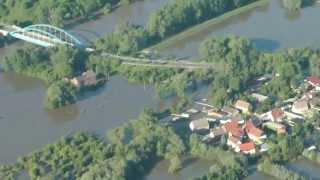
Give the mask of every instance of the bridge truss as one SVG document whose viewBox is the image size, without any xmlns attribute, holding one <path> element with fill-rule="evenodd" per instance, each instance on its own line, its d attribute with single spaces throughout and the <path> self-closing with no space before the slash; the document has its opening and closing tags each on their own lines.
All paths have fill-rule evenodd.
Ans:
<svg viewBox="0 0 320 180">
<path fill-rule="evenodd" d="M 43 24 L 36 24 L 38 25 L 33 25 L 11 32 L 10 31 L 10 35 L 18 39 L 20 39 L 35 44 L 46 47 L 50 47 L 60 45 L 66 45 L 80 47 L 84 47 L 83 43 L 74 36 L 69 33 L 66 31 L 60 28 L 49 25 Z"/>
</svg>

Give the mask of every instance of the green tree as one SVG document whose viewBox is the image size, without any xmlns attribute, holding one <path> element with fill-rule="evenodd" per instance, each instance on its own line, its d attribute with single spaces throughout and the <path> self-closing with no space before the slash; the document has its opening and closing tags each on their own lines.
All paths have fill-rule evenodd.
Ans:
<svg viewBox="0 0 320 180">
<path fill-rule="evenodd" d="M 53 109 L 61 107 L 65 105 L 74 103 L 77 99 L 78 92 L 77 88 L 70 84 L 66 82 L 62 81 L 59 81 L 50 85 L 47 91 L 47 95 L 45 101 L 45 106 L 49 109 Z"/>
<path fill-rule="evenodd" d="M 300 9 L 302 6 L 302 0 L 283 0 L 283 3 L 284 7 L 291 11 L 295 11 L 300 10 Z"/>
</svg>

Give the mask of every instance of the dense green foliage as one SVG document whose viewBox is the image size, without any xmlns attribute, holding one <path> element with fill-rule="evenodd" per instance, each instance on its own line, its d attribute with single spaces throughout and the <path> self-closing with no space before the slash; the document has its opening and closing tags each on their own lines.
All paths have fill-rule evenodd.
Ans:
<svg viewBox="0 0 320 180">
<path fill-rule="evenodd" d="M 283 0 L 283 3 L 284 7 L 290 11 L 295 11 L 300 10 L 300 9 L 302 6 L 303 0 Z"/>
<path fill-rule="evenodd" d="M 254 49 L 252 44 L 249 40 L 242 38 L 233 37 L 231 38 L 214 38 L 204 41 L 201 45 L 200 49 L 200 53 L 204 60 L 207 62 L 213 63 L 216 68 L 214 74 L 215 74 L 214 79 L 212 82 L 212 93 L 213 95 L 211 101 L 214 105 L 218 106 L 222 106 L 227 100 L 243 91 L 245 89 L 247 81 L 258 74 L 257 68 L 255 68 L 257 60 L 259 56 L 258 52 Z"/>
<path fill-rule="evenodd" d="M 50 109 L 58 108 L 67 104 L 74 103 L 78 99 L 79 91 L 80 89 L 75 88 L 74 86 L 64 81 L 63 79 L 73 77 L 81 73 L 86 70 L 87 54 L 79 50 L 66 47 L 61 47 L 53 49 L 47 50 L 37 47 L 31 46 L 24 48 L 15 50 L 5 57 L 2 66 L 5 71 L 13 71 L 19 74 L 27 75 L 32 77 L 39 78 L 45 81 L 50 85 L 47 91 L 47 96 L 45 102 L 45 106 Z"/>
<path fill-rule="evenodd" d="M 182 31 L 191 26 L 205 21 L 218 16 L 226 12 L 240 7 L 255 1 L 257 0 L 176 0 L 169 3 L 158 10 L 151 15 L 147 23 L 147 27 L 138 26 L 126 24 L 121 26 L 114 32 L 105 36 L 105 37 L 98 41 L 96 45 L 98 49 L 107 51 L 112 53 L 123 54 L 133 54 L 140 50 L 145 48 L 165 38 Z"/>
<path fill-rule="evenodd" d="M 78 91 L 76 87 L 67 82 L 63 81 L 60 81 L 50 84 L 49 88 L 48 88 L 46 97 L 45 102 L 45 106 L 49 109 L 55 109 L 64 106 L 68 104 L 72 104 L 76 102 L 78 95 Z"/>
<path fill-rule="evenodd" d="M 14 177 L 22 170 L 26 170 L 32 179 L 81 179 L 85 180 L 90 179 L 108 179 L 112 180 L 131 179 L 141 179 L 142 175 L 147 171 L 150 166 L 156 162 L 158 158 L 163 158 L 171 161 L 170 171 L 174 171 L 180 168 L 181 164 L 180 158 L 185 152 L 186 148 L 181 140 L 174 132 L 172 128 L 160 125 L 158 119 L 154 116 L 152 111 L 146 110 L 137 120 L 133 120 L 114 130 L 108 134 L 109 144 L 105 143 L 105 140 L 97 138 L 89 134 L 79 133 L 69 137 L 63 138 L 56 143 L 46 146 L 42 149 L 34 152 L 25 157 L 19 158 L 18 162 L 12 166 L 4 166 L 0 167 L 0 178 L 5 179 L 10 177 Z"/>
<path fill-rule="evenodd" d="M 302 154 L 303 156 L 309 160 L 317 163 L 320 164 L 320 152 L 319 152 L 316 150 L 311 150 L 305 149 Z"/>
<path fill-rule="evenodd" d="M 196 178 L 196 180 L 202 180 L 219 179 L 223 180 L 232 179 L 241 179 L 247 175 L 247 169 L 248 163 L 245 157 L 233 153 L 220 148 L 207 145 L 201 142 L 199 137 L 194 134 L 190 136 L 190 152 L 192 156 L 201 158 L 214 161 L 216 164 L 210 167 L 209 172 L 205 175 L 199 178 Z"/>
<path fill-rule="evenodd" d="M 280 139 L 273 143 L 271 143 L 270 151 L 268 153 L 272 161 L 277 162 L 284 162 L 291 161 L 297 158 L 302 152 L 304 148 L 303 138 L 299 136 L 293 137 L 289 135 L 285 137 L 280 137 L 278 138 Z"/>
<path fill-rule="evenodd" d="M 280 163 L 284 163 L 292 161 L 297 159 L 302 153 L 303 152 L 305 143 L 309 141 L 314 135 L 315 134 L 312 127 L 307 123 L 302 126 L 303 125 L 297 125 L 293 128 L 291 133 L 289 134 L 291 135 L 282 136 L 278 136 L 269 138 L 269 142 L 270 150 L 268 151 L 268 155 L 269 159 L 273 162 Z"/>
<path fill-rule="evenodd" d="M 70 20 L 77 17 L 87 17 L 94 12 L 104 7 L 107 11 L 111 9 L 120 0 L 71 0 L 67 1 L 61 0 L 5 0 L 0 3 L 0 20 L 5 22 L 19 24 L 42 23 L 46 23 L 55 25 L 62 26 L 66 20 Z"/>
<path fill-rule="evenodd" d="M 307 178 L 296 173 L 295 172 L 288 169 L 284 166 L 276 164 L 274 164 L 268 161 L 264 161 L 263 163 L 259 164 L 258 168 L 259 170 L 260 171 L 281 180 L 306 180 Z"/>
<path fill-rule="evenodd" d="M 117 54 L 133 54 L 146 47 L 150 44 L 150 37 L 148 32 L 142 27 L 129 24 L 125 24 L 121 25 L 113 32 L 109 34 L 108 34 L 103 38 L 97 41 L 96 45 L 98 49 L 112 53 Z"/>
<path fill-rule="evenodd" d="M 240 179 L 244 177 L 244 176 L 241 171 L 238 170 L 240 169 L 236 169 L 224 166 L 223 166 L 214 165 L 210 166 L 209 172 L 202 176 L 203 177 L 194 178 L 194 180 L 223 180 Z"/>
<path fill-rule="evenodd" d="M 271 101 L 279 101 L 287 99 L 294 96 L 294 89 L 296 89 L 303 80 L 306 75 L 319 73 L 318 66 L 315 67 L 311 64 L 319 64 L 316 60 L 319 57 L 318 52 L 305 48 L 306 49 L 289 49 L 281 52 L 273 53 L 265 53 L 257 51 L 253 46 L 251 42 L 246 39 L 235 37 L 230 37 L 226 38 L 215 38 L 209 39 L 203 42 L 200 48 L 200 52 L 202 59 L 215 65 L 215 68 L 214 77 L 211 82 L 212 90 L 211 102 L 215 105 L 219 107 L 236 97 L 241 95 L 250 88 L 250 80 L 253 80 L 258 77 L 267 74 L 272 75 L 271 81 L 257 90 L 263 94 L 271 97 Z M 267 107 L 271 106 L 270 102 L 266 102 L 265 106 Z"/>
<path fill-rule="evenodd" d="M 38 47 L 32 46 L 28 47 L 16 49 L 3 59 L 2 65 L 5 71 L 13 71 L 19 74 L 27 75 L 33 77 L 39 78 L 47 82 L 51 82 L 59 80 L 66 77 L 71 77 L 82 71 L 84 69 L 86 56 L 83 52 L 76 49 L 65 47 L 61 47 L 53 49 L 47 50 Z"/>
</svg>

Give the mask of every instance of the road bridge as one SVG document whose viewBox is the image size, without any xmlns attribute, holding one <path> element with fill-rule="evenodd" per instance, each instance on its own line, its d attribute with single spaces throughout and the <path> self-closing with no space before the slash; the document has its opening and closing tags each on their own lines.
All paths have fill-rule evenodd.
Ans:
<svg viewBox="0 0 320 180">
<path fill-rule="evenodd" d="M 84 48 L 85 46 L 83 43 L 74 36 L 68 32 L 60 28 L 50 25 L 44 24 L 40 24 L 32 25 L 22 28 L 21 27 L 2 24 L 0 24 L 0 33 L 5 36 L 9 36 L 31 43 L 44 47 L 52 47 L 62 45 L 66 45 L 79 48 Z"/>
<path fill-rule="evenodd" d="M 85 49 L 89 52 L 95 52 L 95 50 L 87 47 L 79 40 L 77 38 L 66 31 L 60 28 L 49 25 L 44 24 L 40 24 L 32 25 L 22 28 L 17 26 L 13 26 L 2 24 L 0 24 L 0 34 L 5 36 L 9 36 L 31 43 L 44 47 L 48 48 L 57 46 L 61 45 L 65 45 L 77 48 L 81 48 Z M 126 56 L 122 56 L 104 52 L 100 54 L 102 57 L 106 57 L 110 60 L 118 60 L 121 64 L 131 66 L 138 66 L 160 68 L 168 68 L 191 69 L 214 69 L 213 64 L 209 63 L 199 62 L 195 62 L 184 60 L 178 60 L 154 59 L 138 58 Z"/>
</svg>

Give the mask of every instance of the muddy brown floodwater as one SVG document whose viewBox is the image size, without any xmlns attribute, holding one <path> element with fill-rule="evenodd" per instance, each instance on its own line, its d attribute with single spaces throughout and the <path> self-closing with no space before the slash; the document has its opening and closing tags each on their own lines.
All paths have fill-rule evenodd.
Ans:
<svg viewBox="0 0 320 180">
<path fill-rule="evenodd" d="M 13 163 L 17 158 L 55 141 L 60 137 L 78 131 L 86 131 L 96 133 L 104 136 L 107 131 L 121 125 L 131 119 L 136 118 L 145 107 L 161 108 L 164 104 L 156 96 L 154 89 L 150 87 L 145 88 L 140 85 L 130 84 L 119 76 L 114 77 L 102 88 L 97 91 L 87 94 L 85 98 L 76 104 L 53 111 L 47 111 L 43 109 L 43 102 L 45 94 L 46 86 L 41 80 L 17 75 L 13 73 L 0 73 L 0 164 Z M 309 7 L 304 9 L 297 15 L 293 16 L 287 15 L 276 0 L 272 0 L 269 6 L 261 7 L 228 20 L 223 23 L 213 26 L 184 40 L 177 42 L 161 53 L 185 57 L 186 56 L 194 57 L 198 56 L 197 50 L 200 42 L 207 38 L 215 36 L 238 35 L 251 38 L 259 49 L 270 51 L 278 50 L 279 48 L 312 46 L 319 47 L 320 43 L 320 36 L 318 30 L 320 26 L 320 7 Z M 124 22 L 130 22 L 136 24 L 144 25 L 151 13 L 171 0 L 145 0 L 121 7 L 109 14 L 98 19 L 75 26 L 70 31 L 88 42 L 92 42 L 106 33 L 114 30 L 116 26 Z M 204 160 L 195 160 L 185 165 L 181 171 L 174 175 L 167 173 L 168 162 L 164 161 L 157 164 L 145 179 L 150 180 L 156 180 L 160 179 L 173 180 L 187 179 L 198 176 L 207 171 L 211 163 Z M 312 177 L 319 177 L 320 167 L 305 161 L 299 161 L 290 165 L 292 169 L 306 173 L 312 173 Z M 0 49 L 0 57 L 2 57 L 24 42 L 20 42 L 5 48 Z M 252 175 L 247 179 L 273 179 L 257 172 Z"/>
</svg>

